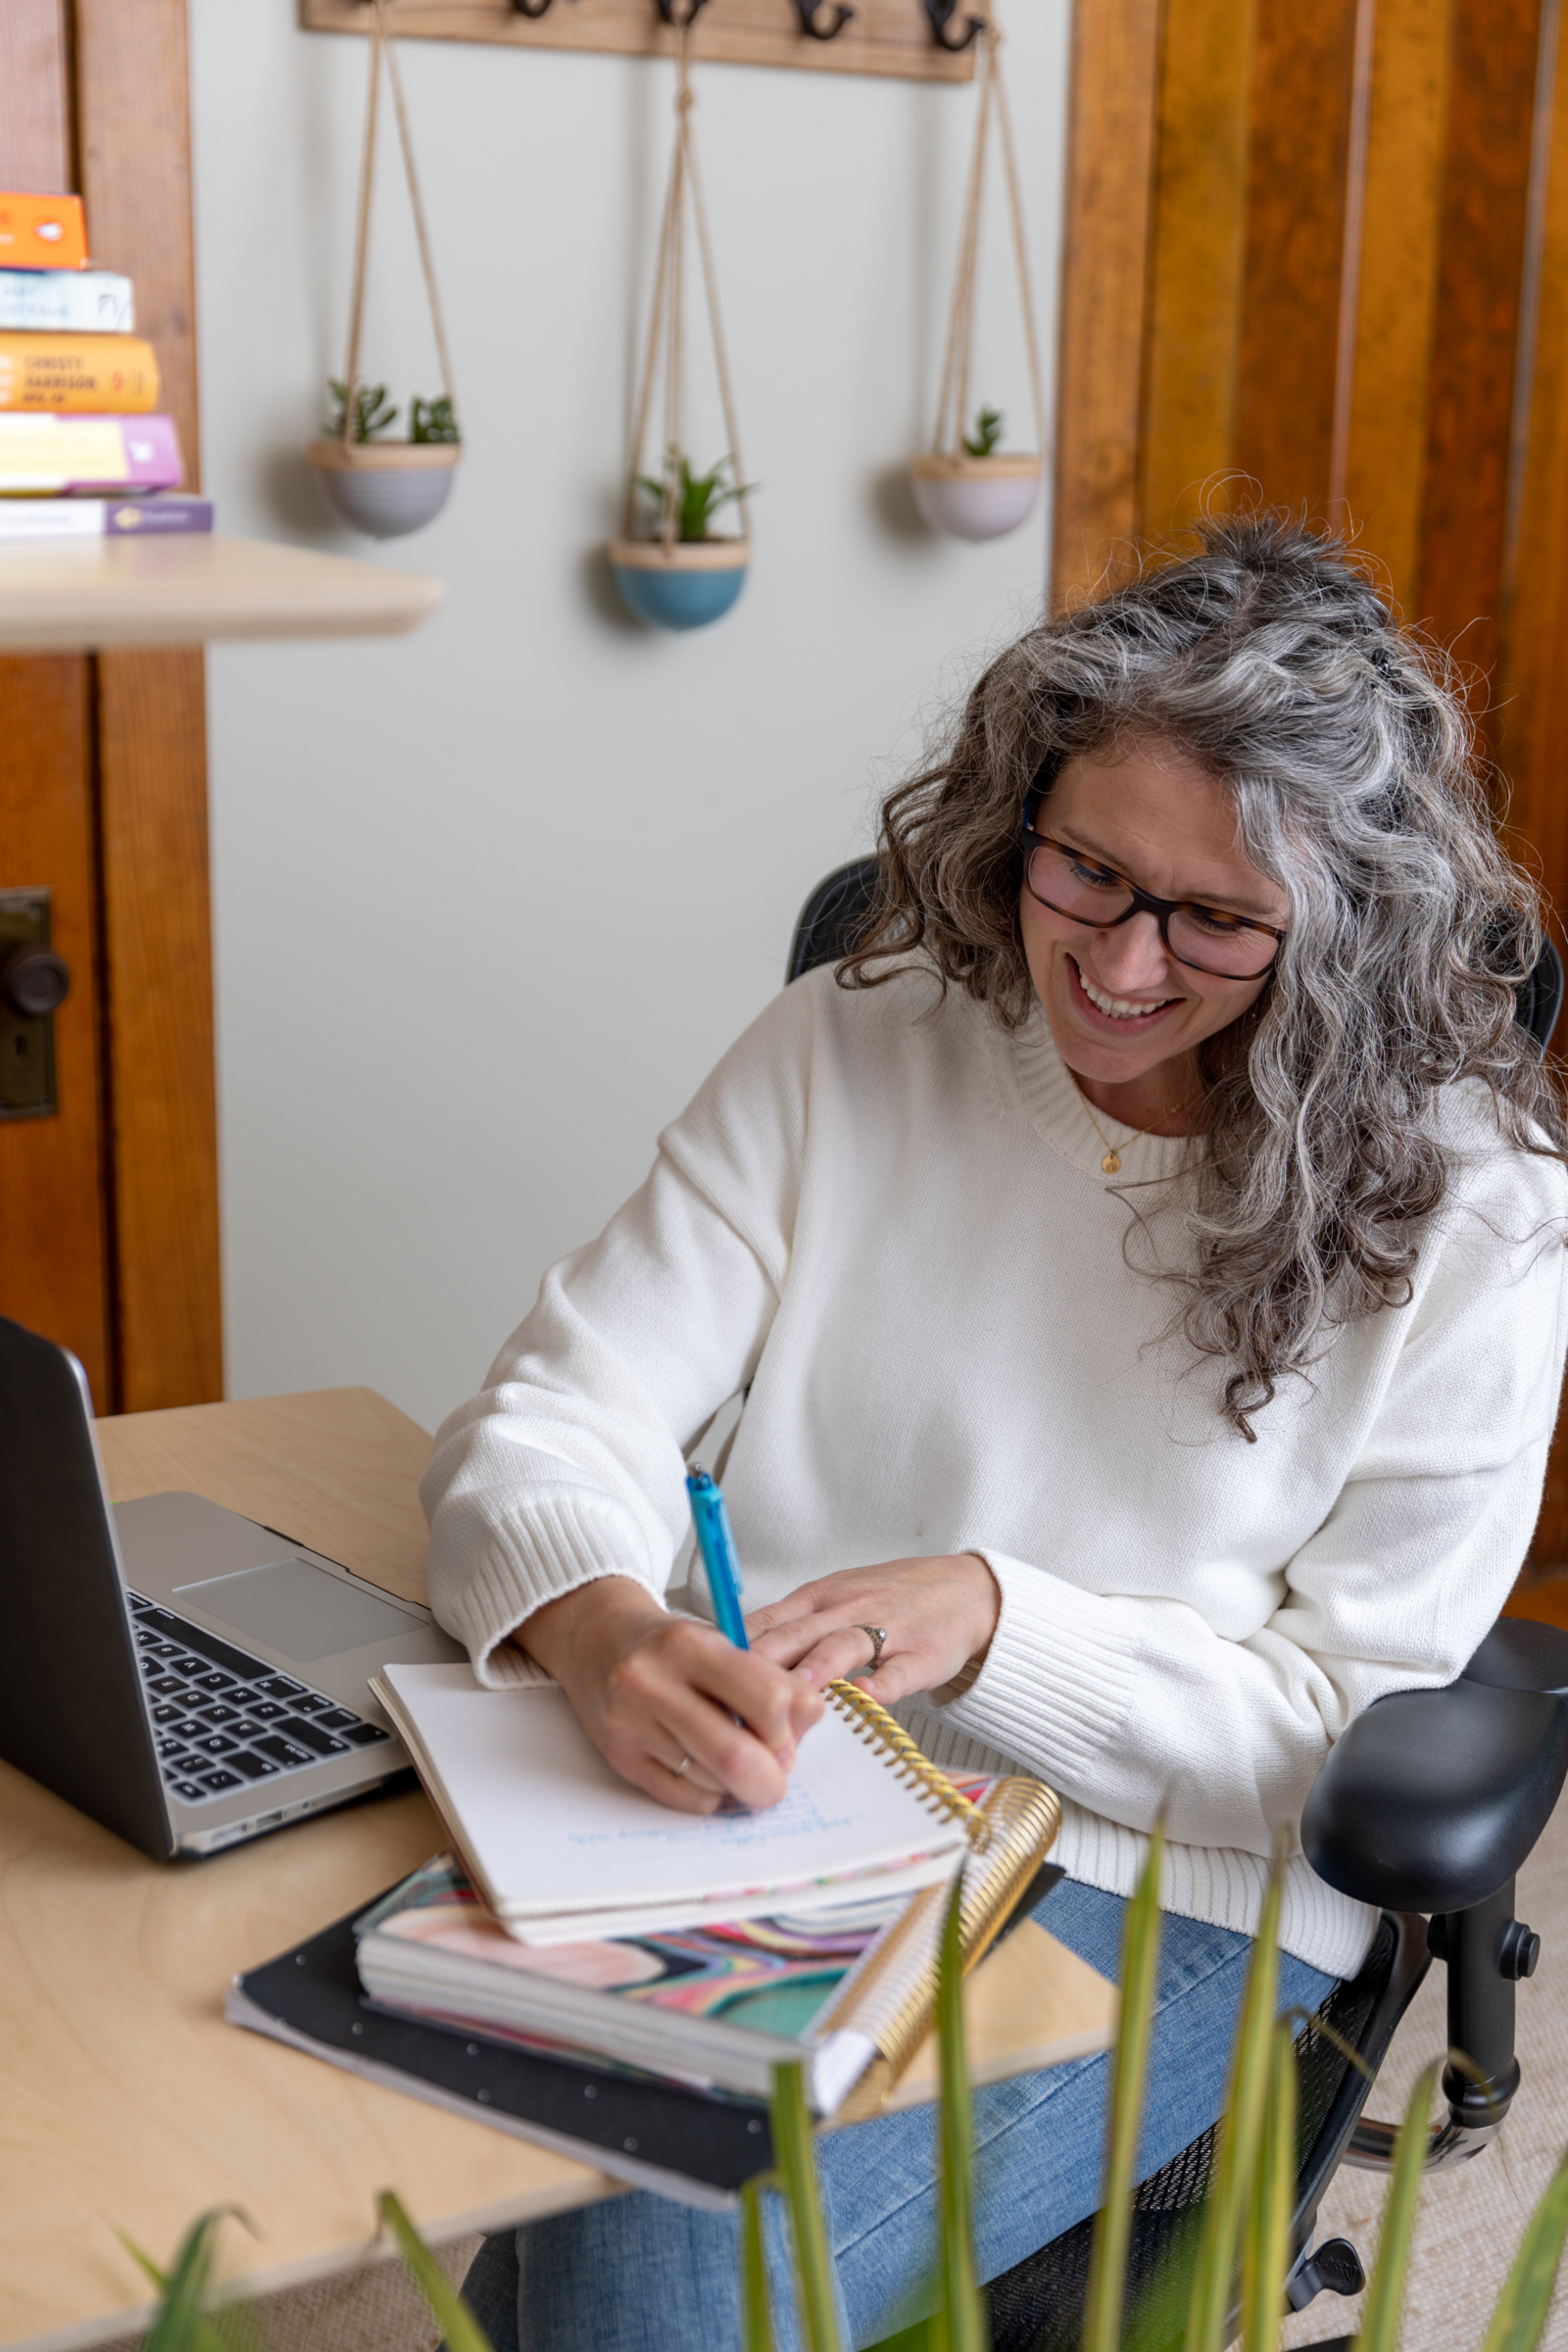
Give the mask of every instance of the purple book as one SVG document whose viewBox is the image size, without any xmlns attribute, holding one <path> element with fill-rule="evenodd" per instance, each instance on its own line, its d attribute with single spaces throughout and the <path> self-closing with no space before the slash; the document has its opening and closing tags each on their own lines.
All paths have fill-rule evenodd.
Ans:
<svg viewBox="0 0 1568 2352">
<path fill-rule="evenodd" d="M 130 536 L 144 537 L 212 532 L 213 502 L 184 492 L 116 497 L 75 496 L 57 498 L 28 496 L 0 498 L 0 543 Z"/>
<path fill-rule="evenodd" d="M 129 416 L 27 412 L 0 412 L 0 493 L 44 496 L 85 491 L 168 490 L 177 488 L 184 474 L 173 419 L 163 415 Z"/>
</svg>

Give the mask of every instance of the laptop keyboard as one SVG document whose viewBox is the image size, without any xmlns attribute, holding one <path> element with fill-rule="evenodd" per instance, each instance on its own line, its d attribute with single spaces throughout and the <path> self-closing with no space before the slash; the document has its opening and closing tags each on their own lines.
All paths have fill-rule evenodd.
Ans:
<svg viewBox="0 0 1568 2352">
<path fill-rule="evenodd" d="M 127 1592 L 143 1680 L 147 1691 L 163 1778 L 173 1793 L 188 1803 L 200 1803 L 333 1756 L 388 1740 L 388 1733 L 323 1694 L 134 1592 Z"/>
</svg>

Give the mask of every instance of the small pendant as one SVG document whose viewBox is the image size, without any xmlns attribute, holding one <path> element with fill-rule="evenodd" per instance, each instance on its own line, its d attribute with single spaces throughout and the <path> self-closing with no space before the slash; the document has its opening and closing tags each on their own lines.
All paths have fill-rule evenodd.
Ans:
<svg viewBox="0 0 1568 2352">
<path fill-rule="evenodd" d="M 1115 1175 L 1119 1170 L 1121 1165 L 1119 1154 L 1112 1149 L 1106 1152 L 1102 1161 L 1102 1171 L 1108 1175 Z"/>
</svg>

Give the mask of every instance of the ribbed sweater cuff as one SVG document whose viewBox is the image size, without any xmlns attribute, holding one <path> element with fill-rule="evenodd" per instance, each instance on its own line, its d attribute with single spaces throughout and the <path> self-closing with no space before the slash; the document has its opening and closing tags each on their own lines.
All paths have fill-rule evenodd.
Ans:
<svg viewBox="0 0 1568 2352">
<path fill-rule="evenodd" d="M 1113 1604 L 1033 1565 L 976 1546 L 989 1565 L 1001 1591 L 1001 1615 L 985 1663 L 971 1687 L 941 1710 L 945 1722 L 1023 1761 L 1054 1787 L 1082 1788 L 1120 1732 L 1130 1708 L 1135 1676 L 1132 1646 L 1117 1625 Z"/>
<path fill-rule="evenodd" d="M 643 1564 L 644 1542 L 617 1504 L 567 1493 L 531 1494 L 526 1520 L 492 1525 L 482 1547 L 454 1543 L 454 1553 L 463 1559 L 462 1574 L 442 1575 L 443 1529 L 433 1531 L 430 1579 L 432 1605 L 440 1622 L 468 1649 L 476 1679 L 488 1689 L 529 1680 L 529 1663 L 515 1650 L 501 1647 L 540 1606 L 612 1574 L 641 1581 L 661 1604 L 663 1597 Z"/>
</svg>

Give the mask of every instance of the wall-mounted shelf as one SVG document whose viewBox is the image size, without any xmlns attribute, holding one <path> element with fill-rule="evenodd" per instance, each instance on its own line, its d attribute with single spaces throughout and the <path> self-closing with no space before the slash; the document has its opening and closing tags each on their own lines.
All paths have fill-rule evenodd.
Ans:
<svg viewBox="0 0 1568 2352">
<path fill-rule="evenodd" d="M 934 38 L 924 0 L 854 0 L 854 12 L 830 37 L 813 37 L 804 28 L 798 0 L 706 0 L 693 30 L 693 57 L 697 63 L 720 62 L 891 75 L 942 82 L 965 82 L 974 75 L 975 46 L 949 50 Z M 511 0 L 396 0 L 386 11 L 389 29 L 399 36 L 661 57 L 673 55 L 676 35 L 662 23 L 654 0 L 550 0 L 540 16 L 527 15 Z M 374 19 L 370 0 L 301 0 L 301 22 L 306 29 L 368 34 Z M 963 0 L 956 0 L 945 33 L 947 41 L 962 40 L 971 19 Z M 837 21 L 840 0 L 821 0 L 813 21 L 825 27 Z"/>
<path fill-rule="evenodd" d="M 432 612 L 445 591 L 437 579 L 285 545 L 195 533 L 152 542 L 125 538 L 0 545 L 0 653 L 144 648 L 223 640 L 398 635 L 414 629 Z"/>
</svg>

